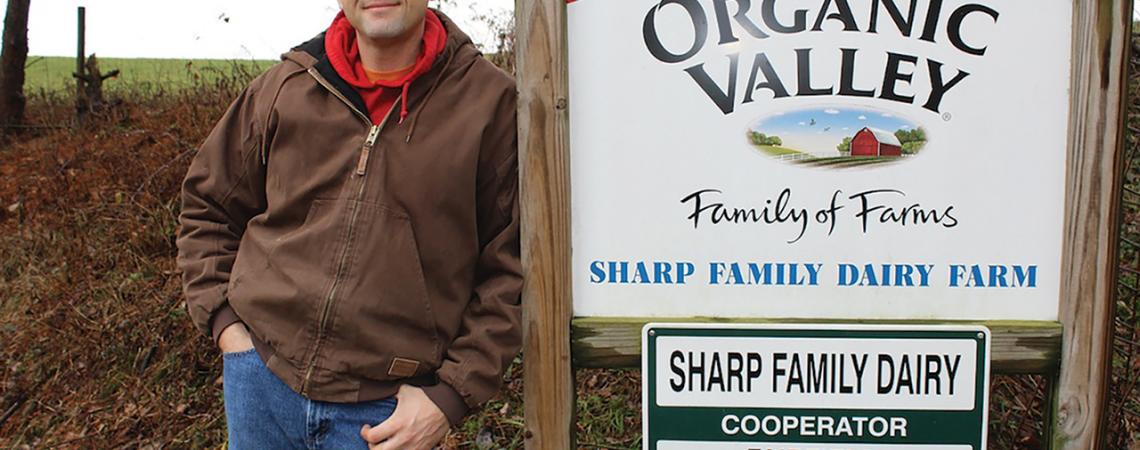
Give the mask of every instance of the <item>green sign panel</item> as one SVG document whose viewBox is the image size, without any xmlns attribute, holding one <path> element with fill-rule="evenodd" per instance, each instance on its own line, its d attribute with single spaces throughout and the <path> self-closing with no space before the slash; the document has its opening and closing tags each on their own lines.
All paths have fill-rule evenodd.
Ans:
<svg viewBox="0 0 1140 450">
<path fill-rule="evenodd" d="M 988 403 L 989 331 L 982 326 L 871 326 L 647 324 L 643 330 L 643 401 L 644 449 L 659 450 L 985 450 Z"/>
</svg>

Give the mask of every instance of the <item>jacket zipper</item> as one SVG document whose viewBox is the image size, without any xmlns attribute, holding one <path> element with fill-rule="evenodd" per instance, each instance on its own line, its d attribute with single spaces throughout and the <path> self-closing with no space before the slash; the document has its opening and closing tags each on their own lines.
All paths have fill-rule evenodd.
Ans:
<svg viewBox="0 0 1140 450">
<path fill-rule="evenodd" d="M 380 131 L 380 126 L 373 126 L 370 130 L 363 146 L 361 152 L 356 168 L 356 174 L 360 176 L 364 176 L 366 172 L 367 162 L 371 151 L 374 145 Z"/>
<path fill-rule="evenodd" d="M 370 117 L 358 109 L 342 94 L 338 91 L 314 69 L 310 68 L 307 72 L 327 90 L 339 99 L 370 127 L 362 147 L 355 171 L 359 185 L 356 199 L 351 203 L 352 209 L 348 226 L 347 238 L 339 259 L 335 276 L 332 285 L 323 305 L 315 345 L 304 375 L 300 389 L 300 395 L 307 397 L 309 385 L 324 338 L 327 324 L 334 303 L 335 295 L 345 268 L 348 252 L 354 240 L 355 226 L 360 208 L 358 203 L 362 200 L 366 184 L 364 178 L 369 157 L 381 130 L 392 114 L 400 100 L 395 103 L 378 125 L 372 125 Z"/>
</svg>

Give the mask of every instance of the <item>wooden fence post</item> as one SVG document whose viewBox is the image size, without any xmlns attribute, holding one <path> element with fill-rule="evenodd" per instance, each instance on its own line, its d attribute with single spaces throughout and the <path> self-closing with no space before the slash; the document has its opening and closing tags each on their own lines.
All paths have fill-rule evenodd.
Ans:
<svg viewBox="0 0 1140 450">
<path fill-rule="evenodd" d="M 523 290 L 524 316 L 523 378 L 526 448 L 536 450 L 568 450 L 573 447 L 574 403 L 573 373 L 570 354 L 570 322 L 572 317 L 570 256 L 570 177 L 569 162 L 567 49 L 565 28 L 566 5 L 563 0 L 517 0 L 516 9 L 519 144 L 522 228 L 521 233 L 522 261 L 526 277 Z"/>
<path fill-rule="evenodd" d="M 1114 306 L 1122 166 L 1122 115 L 1127 87 L 1126 73 L 1132 15 L 1132 0 L 1074 1 L 1074 26 L 1069 152 L 1066 178 L 1069 187 L 1066 197 L 1060 316 L 1064 327 L 1060 373 L 1057 379 L 1051 428 L 1053 450 L 1089 450 L 1102 448 L 1106 421 L 1104 409 L 1111 364 L 1111 342 Z"/>
</svg>

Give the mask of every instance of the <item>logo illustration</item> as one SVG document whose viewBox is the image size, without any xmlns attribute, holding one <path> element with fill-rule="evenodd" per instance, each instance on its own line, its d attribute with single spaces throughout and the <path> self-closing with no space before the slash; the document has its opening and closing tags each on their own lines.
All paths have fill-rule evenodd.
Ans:
<svg viewBox="0 0 1140 450">
<path fill-rule="evenodd" d="M 925 129 L 913 122 L 888 112 L 865 108 L 837 107 L 824 107 L 777 113 L 758 120 L 747 130 L 746 137 L 749 144 L 760 152 L 778 160 L 806 166 L 836 169 L 874 166 L 906 160 L 922 151 L 928 139 Z"/>
</svg>

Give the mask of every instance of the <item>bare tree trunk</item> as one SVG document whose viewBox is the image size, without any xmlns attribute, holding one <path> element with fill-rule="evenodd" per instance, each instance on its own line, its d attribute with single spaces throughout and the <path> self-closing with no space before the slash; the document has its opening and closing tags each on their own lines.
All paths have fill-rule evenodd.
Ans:
<svg viewBox="0 0 1140 450">
<path fill-rule="evenodd" d="M 4 24 L 3 47 L 0 53 L 0 124 L 17 125 L 23 123 L 25 106 L 26 101 L 23 92 L 25 77 L 25 67 L 28 50 L 27 39 L 27 29 L 30 0 L 9 0 Z"/>
</svg>

